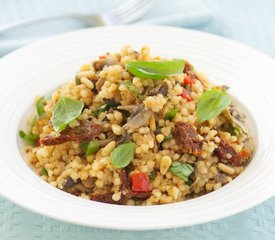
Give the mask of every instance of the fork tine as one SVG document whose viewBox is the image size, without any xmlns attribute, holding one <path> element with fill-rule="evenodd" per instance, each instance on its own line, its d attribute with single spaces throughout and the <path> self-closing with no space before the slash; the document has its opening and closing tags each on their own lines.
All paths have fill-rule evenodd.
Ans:
<svg viewBox="0 0 275 240">
<path fill-rule="evenodd" d="M 112 11 L 114 13 L 118 15 L 122 15 L 124 13 L 129 11 L 137 6 L 138 6 L 144 2 L 145 1 L 147 0 L 128 0 L 127 2 L 116 8 Z"/>
<path fill-rule="evenodd" d="M 109 24 L 113 25 L 114 24 L 120 24 L 132 22 L 139 18 L 149 10 L 157 0 L 130 0 L 125 4 L 121 6 L 116 9 L 105 14 L 105 19 L 107 18 Z"/>
<path fill-rule="evenodd" d="M 122 20 L 130 18 L 128 17 L 135 19 L 141 16 L 150 9 L 154 0 L 143 0 L 137 5 L 127 11 L 126 11 L 119 15 L 119 18 Z"/>
</svg>

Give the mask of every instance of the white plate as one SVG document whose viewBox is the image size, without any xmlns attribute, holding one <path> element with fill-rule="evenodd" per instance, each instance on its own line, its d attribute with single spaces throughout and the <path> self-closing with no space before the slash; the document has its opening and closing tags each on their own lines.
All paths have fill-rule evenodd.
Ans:
<svg viewBox="0 0 275 240">
<path fill-rule="evenodd" d="M 275 135 L 273 113 L 275 109 L 274 96 L 275 63 L 272 59 L 250 48 L 220 37 L 195 31 L 174 28 L 149 26 L 121 26 L 117 27 L 87 29 L 66 34 L 28 46 L 14 52 L 0 60 L 1 91 L 0 98 L 0 180 L 1 184 L 0 194 L 21 206 L 38 213 L 51 217 L 73 223 L 97 227 L 120 229 L 134 229 L 138 230 L 167 228 L 184 226 L 201 223 L 225 217 L 240 212 L 261 202 L 274 195 L 275 191 L 275 162 L 274 139 Z M 20 152 L 18 133 L 18 129 L 24 128 L 27 110 L 32 106 L 35 95 L 43 95 L 62 84 L 72 79 L 82 63 L 88 62 L 107 51 L 119 51 L 122 46 L 129 43 L 137 49 L 144 45 L 152 47 L 152 54 L 170 57 L 182 57 L 191 61 L 198 70 L 204 72 L 213 82 L 230 86 L 230 93 L 238 99 L 245 107 L 245 111 L 250 112 L 255 123 L 251 120 L 251 129 L 257 141 L 255 156 L 245 171 L 231 183 L 214 192 L 198 198 L 179 203 L 159 206 L 139 207 L 109 205 L 81 199 L 61 191 L 46 183 L 37 176 L 25 162 Z"/>
</svg>

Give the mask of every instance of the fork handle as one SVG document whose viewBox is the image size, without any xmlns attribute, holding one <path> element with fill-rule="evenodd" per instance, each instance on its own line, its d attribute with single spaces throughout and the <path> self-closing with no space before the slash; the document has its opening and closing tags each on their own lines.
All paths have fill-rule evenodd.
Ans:
<svg viewBox="0 0 275 240">
<path fill-rule="evenodd" d="M 3 25 L 4 26 L 0 26 L 0 34 L 13 30 L 18 28 L 23 27 L 29 26 L 34 24 L 39 23 L 50 20 L 60 19 L 65 18 L 69 18 L 72 16 L 68 15 L 55 15 L 53 16 L 41 17 L 29 20 L 26 20 L 15 23 Z"/>
</svg>

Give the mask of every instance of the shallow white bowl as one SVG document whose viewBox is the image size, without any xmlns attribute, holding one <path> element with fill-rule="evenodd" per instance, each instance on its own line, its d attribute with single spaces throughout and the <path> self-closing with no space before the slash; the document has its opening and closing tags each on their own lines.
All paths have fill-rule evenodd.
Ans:
<svg viewBox="0 0 275 240">
<path fill-rule="evenodd" d="M 220 37 L 195 31 L 174 28 L 149 26 L 118 26 L 120 27 L 96 28 L 83 30 L 65 34 L 25 47 L 10 54 L 0 60 L 1 91 L 0 96 L 0 180 L 1 184 L 0 191 L 1 195 L 23 207 L 35 212 L 51 217 L 73 223 L 98 227 L 119 229 L 136 230 L 155 229 L 177 227 L 201 223 L 225 217 L 237 213 L 253 206 L 267 199 L 275 194 L 275 162 L 274 139 L 275 133 L 273 116 L 275 107 L 274 100 L 275 62 L 270 58 L 250 48 Z M 229 92 L 242 103 L 241 107 L 249 115 L 250 127 L 257 144 L 255 154 L 252 161 L 244 172 L 231 183 L 214 192 L 198 198 L 179 203 L 159 206 L 137 207 L 109 205 L 78 198 L 57 189 L 41 180 L 26 163 L 22 156 L 21 141 L 18 137 L 18 129 L 24 128 L 28 110 L 32 104 L 36 95 L 43 95 L 62 84 L 73 79 L 81 64 L 87 62 L 108 51 L 119 51 L 122 46 L 129 43 L 137 49 L 144 45 L 151 46 L 153 55 L 185 58 L 191 61 L 198 70 L 205 73 L 212 82 L 230 86 Z"/>
</svg>

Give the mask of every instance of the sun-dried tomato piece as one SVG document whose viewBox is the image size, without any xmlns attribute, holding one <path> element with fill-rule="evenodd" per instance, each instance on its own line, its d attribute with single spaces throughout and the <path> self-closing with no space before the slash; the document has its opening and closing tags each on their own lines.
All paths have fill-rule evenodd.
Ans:
<svg viewBox="0 0 275 240">
<path fill-rule="evenodd" d="M 94 139 L 96 137 L 103 131 L 103 127 L 101 125 L 88 121 L 81 121 L 79 126 L 78 126 L 74 128 L 67 128 L 61 132 L 59 136 L 47 136 L 43 138 L 40 139 L 40 143 L 44 145 L 55 145 L 64 143 L 70 141 L 90 141 Z"/>
<path fill-rule="evenodd" d="M 196 131 L 192 125 L 182 122 L 177 122 L 175 126 L 174 136 L 177 144 L 179 145 L 181 152 L 185 153 L 189 153 L 193 154 L 197 156 L 200 155 L 201 151 L 201 147 L 202 145 L 201 141 L 198 139 L 198 135 Z"/>
<path fill-rule="evenodd" d="M 218 146 L 214 151 L 214 154 L 218 157 L 221 162 L 228 164 L 228 163 L 236 166 L 240 166 L 241 164 L 241 159 L 240 157 L 234 149 L 229 143 L 227 143 L 223 140 L 221 140 Z"/>
<path fill-rule="evenodd" d="M 125 205 L 126 203 L 126 197 L 123 195 L 121 195 L 121 197 L 119 201 L 114 201 L 112 198 L 113 193 L 106 193 L 104 194 L 97 194 L 90 196 L 91 198 L 91 200 L 99 202 L 112 204 Z"/>
<path fill-rule="evenodd" d="M 132 191 L 131 193 L 131 197 L 134 199 L 146 200 L 146 199 L 150 198 L 151 194 L 151 192 L 138 192 Z"/>
</svg>

